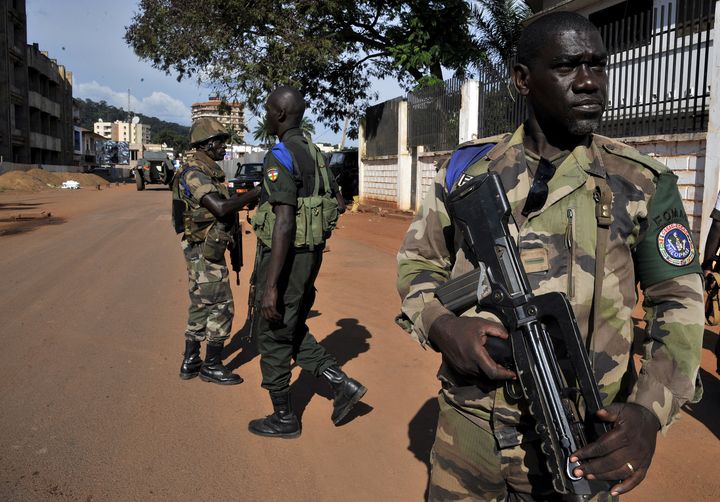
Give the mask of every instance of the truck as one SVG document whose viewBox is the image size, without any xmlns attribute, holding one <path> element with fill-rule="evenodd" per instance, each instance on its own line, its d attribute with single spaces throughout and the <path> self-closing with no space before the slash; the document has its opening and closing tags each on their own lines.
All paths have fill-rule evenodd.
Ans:
<svg viewBox="0 0 720 502">
<path fill-rule="evenodd" d="M 137 190 L 140 191 L 144 190 L 146 185 L 151 184 L 160 184 L 171 185 L 174 173 L 174 167 L 171 159 L 166 152 L 160 152 L 146 151 L 142 158 L 138 160 L 138 164 L 134 171 Z"/>
</svg>

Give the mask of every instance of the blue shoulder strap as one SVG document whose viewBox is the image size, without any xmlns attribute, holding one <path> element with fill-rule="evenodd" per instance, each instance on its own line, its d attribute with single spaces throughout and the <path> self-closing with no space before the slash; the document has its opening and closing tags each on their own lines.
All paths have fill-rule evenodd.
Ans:
<svg viewBox="0 0 720 502">
<path fill-rule="evenodd" d="M 470 166 L 479 160 L 488 153 L 491 149 L 495 147 L 495 143 L 470 145 L 457 149 L 451 156 L 447 169 L 445 181 L 448 192 L 462 173 Z"/>
<path fill-rule="evenodd" d="M 284 166 L 292 175 L 293 171 L 294 173 L 293 166 L 292 156 L 290 152 L 284 144 L 285 143 L 280 142 L 272 147 L 271 151 L 280 164 Z"/>
<path fill-rule="evenodd" d="M 186 181 L 185 176 L 189 171 L 196 171 L 200 172 L 199 168 L 189 166 L 183 169 L 179 174 L 180 178 L 179 179 L 181 185 L 186 196 L 186 197 L 191 198 L 191 193 Z"/>
</svg>

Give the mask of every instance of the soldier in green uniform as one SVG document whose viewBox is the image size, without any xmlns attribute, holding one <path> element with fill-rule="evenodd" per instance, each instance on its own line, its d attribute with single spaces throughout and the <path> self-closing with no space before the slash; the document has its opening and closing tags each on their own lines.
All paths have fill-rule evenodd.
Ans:
<svg viewBox="0 0 720 502">
<path fill-rule="evenodd" d="M 292 409 L 290 396 L 291 360 L 317 377 L 323 376 L 331 385 L 334 395 L 332 420 L 337 426 L 366 392 L 366 388 L 343 372 L 332 355 L 319 344 L 309 331 L 306 321 L 316 295 L 314 284 L 321 266 L 324 244 L 346 206 L 318 148 L 303 136 L 300 126 L 305 107 L 303 96 L 293 87 L 279 87 L 267 98 L 265 122 L 270 133 L 278 136 L 280 141 L 265 158 L 263 187 L 258 210 L 253 223 L 259 241 L 256 262 L 256 310 L 261 313 L 256 329 L 263 387 L 269 391 L 274 411 L 272 415 L 249 422 L 249 431 L 259 435 L 273 437 L 298 437 L 301 431 L 299 422 Z"/>
<path fill-rule="evenodd" d="M 705 240 L 705 247 L 701 267 L 705 276 L 705 287 L 707 292 L 711 297 L 708 301 L 712 302 L 716 301 L 713 296 L 718 294 L 718 271 L 720 271 L 720 265 L 718 255 L 720 248 L 720 195 L 719 193 L 711 215 L 712 222 Z M 720 375 L 720 338 L 715 345 L 716 367 L 716 372 Z M 708 312 L 712 312 L 713 316 L 712 322 L 716 325 L 720 321 L 715 314 L 714 309 L 710 308 Z"/>
<path fill-rule="evenodd" d="M 226 385 L 242 383 L 242 378 L 228 370 L 222 363 L 221 355 L 223 347 L 232 327 L 234 309 L 225 256 L 226 249 L 233 244 L 234 234 L 233 230 L 237 222 L 236 213 L 244 207 L 256 201 L 260 190 L 254 190 L 239 197 L 231 198 L 224 182 L 224 173 L 216 162 L 224 157 L 225 147 L 229 134 L 220 122 L 211 118 L 200 118 L 193 123 L 191 130 L 191 144 L 195 150 L 176 174 L 172 184 L 173 196 L 173 219 L 175 230 L 182 235 L 181 243 L 188 270 L 190 303 L 187 328 L 185 332 L 186 344 L 179 375 L 183 379 L 190 379 L 199 375 L 205 381 Z M 205 361 L 200 358 L 200 344 L 206 340 L 207 344 Z"/>
<path fill-rule="evenodd" d="M 564 292 L 573 306 L 605 407 L 597 416 L 610 424 L 613 430 L 573 454 L 581 464 L 573 473 L 590 479 L 621 480 L 593 499 L 608 500 L 635 488 L 644 478 L 652 460 L 658 431 L 667 429 L 683 404 L 694 397 L 703 331 L 702 285 L 697 255 L 674 176 L 665 166 L 619 142 L 595 134 L 607 100 L 607 53 L 598 30 L 581 15 L 563 12 L 543 16 L 523 30 L 513 75 L 518 92 L 526 97 L 530 116 L 516 132 L 461 145 L 441 168 L 403 242 L 398 258 L 398 287 L 402 300 L 402 313 L 398 320 L 423 346 L 442 352 L 440 414 L 433 448 L 429 500 L 563 500 L 553 489 L 533 421 L 522 398 L 519 402 L 506 393 L 502 382 L 516 375 L 493 360 L 484 346 L 488 337 L 508 338 L 500 319 L 472 308 L 458 317 L 445 308 L 432 293 L 437 286 L 474 268 L 475 259 L 461 242 L 445 203 L 449 194 L 475 176 L 491 171 L 501 176 L 517 227 L 516 242 L 534 293 Z M 633 367 L 633 311 L 638 281 L 643 291 L 646 328 L 639 375 Z"/>
</svg>

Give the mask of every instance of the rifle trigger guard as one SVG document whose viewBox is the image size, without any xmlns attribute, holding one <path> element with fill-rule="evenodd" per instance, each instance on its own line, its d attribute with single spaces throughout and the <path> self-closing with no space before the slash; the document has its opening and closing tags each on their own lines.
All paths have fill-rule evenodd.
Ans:
<svg viewBox="0 0 720 502">
<path fill-rule="evenodd" d="M 580 461 L 574 462 L 570 462 L 570 457 L 568 456 L 566 460 L 566 473 L 569 479 L 573 481 L 578 481 L 582 479 L 582 477 L 575 476 L 573 472 L 575 468 L 580 467 Z"/>
<path fill-rule="evenodd" d="M 522 391 L 516 381 L 506 380 L 505 383 L 505 392 L 508 397 L 513 400 L 520 400 L 524 396 Z"/>
</svg>

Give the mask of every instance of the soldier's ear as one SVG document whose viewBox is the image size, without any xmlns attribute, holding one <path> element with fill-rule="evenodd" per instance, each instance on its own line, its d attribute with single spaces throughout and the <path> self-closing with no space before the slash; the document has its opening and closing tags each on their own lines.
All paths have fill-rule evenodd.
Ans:
<svg viewBox="0 0 720 502">
<path fill-rule="evenodd" d="M 518 63 L 513 67 L 512 79 L 517 91 L 520 95 L 527 96 L 529 93 L 529 82 L 530 78 L 528 66 Z"/>
</svg>

